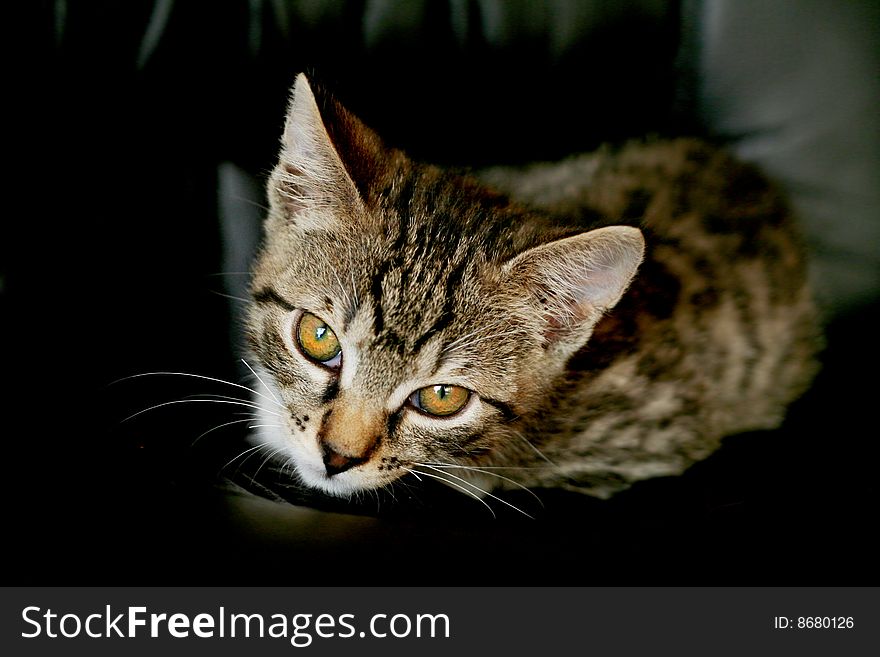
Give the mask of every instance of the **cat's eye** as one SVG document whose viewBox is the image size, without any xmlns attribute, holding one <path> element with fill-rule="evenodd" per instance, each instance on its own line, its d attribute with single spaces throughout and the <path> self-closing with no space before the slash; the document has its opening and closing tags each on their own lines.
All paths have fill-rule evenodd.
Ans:
<svg viewBox="0 0 880 657">
<path fill-rule="evenodd" d="M 441 417 L 451 416 L 461 410 L 466 404 L 470 397 L 470 391 L 465 388 L 458 386 L 441 384 L 426 387 L 418 390 L 411 395 L 409 400 L 411 404 L 421 411 L 429 415 Z"/>
<path fill-rule="evenodd" d="M 336 369 L 341 365 L 342 350 L 337 336 L 328 324 L 313 314 L 304 311 L 298 322 L 295 332 L 296 343 L 303 354 L 309 359 L 323 366 Z"/>
</svg>

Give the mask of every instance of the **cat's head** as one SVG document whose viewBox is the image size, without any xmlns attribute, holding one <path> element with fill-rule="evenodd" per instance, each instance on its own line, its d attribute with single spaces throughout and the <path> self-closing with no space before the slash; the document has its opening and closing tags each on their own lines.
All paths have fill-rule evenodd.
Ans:
<svg viewBox="0 0 880 657">
<path fill-rule="evenodd" d="M 506 464 L 523 458 L 524 443 L 515 437 L 516 425 L 540 408 L 548 389 L 563 375 L 566 360 L 586 343 L 599 316 L 617 303 L 641 261 L 644 244 L 638 229 L 616 226 L 581 233 L 523 207 L 465 177 L 414 162 L 386 145 L 354 116 L 299 75 L 294 88 L 277 165 L 268 183 L 269 211 L 264 245 L 254 269 L 248 328 L 252 351 L 276 400 L 266 394 L 258 397 L 265 420 L 259 438 L 273 445 L 307 485 L 338 496 L 387 485 L 418 464 Z"/>
</svg>

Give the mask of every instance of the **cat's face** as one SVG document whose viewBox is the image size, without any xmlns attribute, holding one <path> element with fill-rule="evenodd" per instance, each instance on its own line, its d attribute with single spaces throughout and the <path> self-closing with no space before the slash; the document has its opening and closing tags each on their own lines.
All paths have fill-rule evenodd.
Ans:
<svg viewBox="0 0 880 657">
<path fill-rule="evenodd" d="M 250 319 L 258 358 L 284 408 L 263 399 L 268 424 L 264 436 L 286 451 L 303 482 L 339 495 L 387 484 L 418 463 L 436 464 L 477 458 L 509 436 L 508 421 L 520 405 L 528 405 L 528 381 L 521 381 L 520 368 L 542 354 L 540 335 L 530 338 L 527 324 L 511 322 L 503 305 L 492 299 L 491 281 L 482 281 L 476 261 L 459 275 L 454 264 L 429 256 L 420 261 L 425 267 L 411 267 L 405 262 L 390 264 L 386 236 L 342 235 L 330 231 L 303 237 L 299 256 L 284 263 L 284 272 L 256 278 L 256 303 Z M 400 287 L 400 278 L 422 279 L 419 286 Z M 475 294 L 459 294 L 458 286 L 465 286 Z"/>
<path fill-rule="evenodd" d="M 614 305 L 640 262 L 643 242 L 637 230 L 617 227 L 567 236 L 539 218 L 466 179 L 408 161 L 400 152 L 385 148 L 377 137 L 328 97 L 321 109 L 302 75 L 295 88 L 280 161 L 269 183 L 270 210 L 264 247 L 254 270 L 249 326 L 251 344 L 267 389 L 257 398 L 263 418 L 259 439 L 274 446 L 305 484 L 339 496 L 386 485 L 412 469 L 516 461 L 530 448 L 516 437 L 517 424 L 540 408 L 545 390 L 562 372 L 566 358 L 584 343 L 601 312 Z"/>
</svg>

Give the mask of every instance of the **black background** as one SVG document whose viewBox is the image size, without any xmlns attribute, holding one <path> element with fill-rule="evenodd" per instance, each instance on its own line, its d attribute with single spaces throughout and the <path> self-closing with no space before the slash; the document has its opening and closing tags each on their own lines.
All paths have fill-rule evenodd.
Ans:
<svg viewBox="0 0 880 657">
<path fill-rule="evenodd" d="M 687 108 L 687 71 L 676 66 L 678 11 L 672 4 L 662 14 L 633 12 L 621 26 L 613 22 L 560 59 L 549 56 L 542 37 L 525 35 L 504 48 L 492 47 L 477 33 L 455 42 L 443 14 L 385 44 L 367 47 L 360 32 L 361 3 L 350 3 L 329 23 L 291 24 L 285 35 L 268 5 L 255 17 L 244 3 L 177 3 L 155 49 L 146 58 L 142 46 L 153 3 L 69 3 L 62 21 L 56 4 L 43 4 L 22 30 L 28 36 L 11 68 L 23 85 L 13 104 L 24 116 L 26 150 L 8 195 L 15 208 L 4 220 L 2 301 L 5 362 L 3 478 L 6 490 L 7 580 L 20 584 L 144 583 L 355 584 L 877 584 L 877 447 L 874 402 L 877 355 L 877 303 L 865 303 L 832 320 L 823 373 L 781 430 L 737 437 L 681 478 L 644 482 L 606 503 L 545 490 L 541 510 L 525 494 L 508 497 L 539 516 L 532 522 L 496 504 L 496 521 L 476 501 L 430 489 L 402 509 L 355 504 L 356 516 L 314 512 L 231 495 L 215 485 L 216 474 L 241 436 L 229 431 L 191 448 L 193 437 L 230 417 L 211 407 L 170 408 L 120 422 L 138 409 L 203 390 L 192 382 L 146 379 L 112 384 L 122 377 L 153 371 L 190 372 L 236 380 L 236 352 L 229 345 L 228 301 L 223 297 L 216 192 L 218 163 L 230 161 L 260 176 L 272 167 L 290 85 L 299 70 L 313 71 L 388 141 L 432 162 L 473 165 L 551 159 L 630 136 L 700 130 Z M 589 90 L 566 83 L 589 61 Z"/>
</svg>

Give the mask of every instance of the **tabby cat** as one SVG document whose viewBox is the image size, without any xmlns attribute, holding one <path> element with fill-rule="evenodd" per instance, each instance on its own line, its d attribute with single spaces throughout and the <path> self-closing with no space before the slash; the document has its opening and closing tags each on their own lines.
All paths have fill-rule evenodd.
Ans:
<svg viewBox="0 0 880 657">
<path fill-rule="evenodd" d="M 256 396 L 264 421 L 255 440 L 273 447 L 303 485 L 338 497 L 385 486 L 405 475 L 442 480 L 474 497 L 500 487 L 559 487 L 605 497 L 643 478 L 678 474 L 716 449 L 727 434 L 779 426 L 788 404 L 806 389 L 814 373 L 818 331 L 800 245 L 784 202 L 759 174 L 714 147 L 693 139 L 646 141 L 523 170 L 495 169 L 469 176 L 413 161 L 381 139 L 331 97 L 300 75 L 295 82 L 278 163 L 268 182 L 269 206 L 264 243 L 253 270 L 247 335 L 261 387 Z"/>
</svg>

